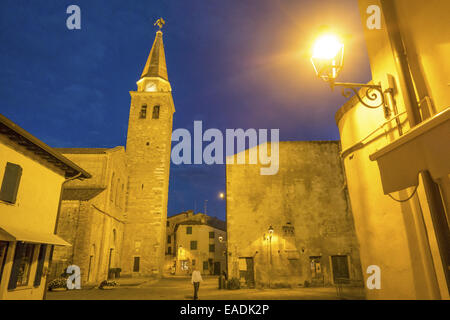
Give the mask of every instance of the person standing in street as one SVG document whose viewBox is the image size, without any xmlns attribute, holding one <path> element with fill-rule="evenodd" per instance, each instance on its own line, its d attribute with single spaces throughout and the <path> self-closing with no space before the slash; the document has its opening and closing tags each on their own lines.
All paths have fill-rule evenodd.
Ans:
<svg viewBox="0 0 450 320">
<path fill-rule="evenodd" d="M 203 281 L 200 271 L 199 272 L 195 266 L 192 273 L 192 276 L 191 281 L 194 286 L 194 300 L 198 300 L 198 294 L 200 283 L 201 282 Z"/>
</svg>

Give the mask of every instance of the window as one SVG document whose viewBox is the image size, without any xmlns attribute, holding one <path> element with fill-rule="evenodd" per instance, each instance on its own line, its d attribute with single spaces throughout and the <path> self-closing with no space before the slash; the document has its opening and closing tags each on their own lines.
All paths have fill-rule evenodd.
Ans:
<svg viewBox="0 0 450 320">
<path fill-rule="evenodd" d="M 167 221 L 166 226 L 169 227 L 170 227 L 170 223 L 171 222 Z"/>
<path fill-rule="evenodd" d="M 44 264 L 45 260 L 47 245 L 44 244 L 40 245 L 40 246 L 37 264 L 37 268 L 35 277 L 34 281 L 34 285 L 35 287 L 39 287 L 40 286 L 42 277 Z"/>
<path fill-rule="evenodd" d="M 168 254 L 172 254 L 172 250 L 171 249 L 173 248 L 169 247 L 168 248 L 167 254 L 168 252 Z"/>
<path fill-rule="evenodd" d="M 116 206 L 119 206 L 120 204 L 120 191 L 119 187 L 121 184 L 121 182 L 120 177 L 117 181 L 117 185 L 115 193 L 115 199 L 114 201 Z M 123 188 L 123 185 L 122 186 Z"/>
<path fill-rule="evenodd" d="M 192 228 L 193 227 L 190 226 L 186 227 L 186 234 L 192 234 Z"/>
<path fill-rule="evenodd" d="M 134 257 L 133 272 L 139 272 L 140 266 L 140 257 Z"/>
<path fill-rule="evenodd" d="M 114 172 L 112 173 L 111 184 L 110 197 L 110 201 L 113 202 L 115 182 L 115 174 Z"/>
<path fill-rule="evenodd" d="M 209 269 L 209 265 L 208 261 L 204 261 L 203 264 L 203 270 L 208 270 Z"/>
<path fill-rule="evenodd" d="M 209 252 L 215 252 L 215 245 L 214 244 L 210 244 L 209 247 Z"/>
<path fill-rule="evenodd" d="M 167 239 L 167 243 L 170 244 L 171 242 L 171 236 L 169 235 Z"/>
<path fill-rule="evenodd" d="M 20 286 L 26 286 L 28 283 L 30 271 L 31 266 L 33 257 L 34 249 L 34 245 L 29 243 L 25 243 L 17 242 L 16 247 L 13 264 L 9 281 L 8 290 L 12 290 Z"/>
<path fill-rule="evenodd" d="M 152 119 L 159 119 L 160 111 L 160 106 L 154 106 L 153 109 Z"/>
<path fill-rule="evenodd" d="M 209 237 L 210 239 L 214 239 L 215 237 L 215 232 L 209 232 Z"/>
<path fill-rule="evenodd" d="M 139 113 L 139 118 L 144 119 L 146 118 L 147 112 L 147 106 L 145 105 L 144 104 L 141 108 L 140 115 Z"/>
<path fill-rule="evenodd" d="M 7 162 L 1 188 L 0 191 L 0 200 L 11 203 L 15 203 L 16 201 L 19 186 L 22 173 L 22 169 L 19 165 Z"/>
<path fill-rule="evenodd" d="M 192 266 L 195 266 L 196 264 L 196 260 L 194 259 L 192 259 Z"/>
<path fill-rule="evenodd" d="M 193 250 L 197 250 L 197 241 L 191 241 L 190 244 L 190 249 Z"/>
</svg>

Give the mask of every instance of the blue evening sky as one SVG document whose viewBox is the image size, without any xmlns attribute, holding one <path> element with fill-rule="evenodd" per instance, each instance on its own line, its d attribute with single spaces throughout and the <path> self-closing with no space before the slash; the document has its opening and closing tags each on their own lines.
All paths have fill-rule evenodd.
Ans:
<svg viewBox="0 0 450 320">
<path fill-rule="evenodd" d="M 81 1 L 45 0 L 1 0 L 0 8 L 0 112 L 52 147 L 110 147 L 125 145 L 130 101 L 129 91 L 135 89 L 155 36 L 154 21 L 161 16 L 167 21 L 163 30 L 167 64 L 175 105 L 174 128 L 186 128 L 192 131 L 194 120 L 202 120 L 204 129 L 211 128 L 257 128 L 280 128 L 280 140 L 335 140 L 340 138 L 334 119 L 335 112 L 346 101 L 338 90 L 332 92 L 326 83 L 316 77 L 309 60 L 311 45 L 317 30 L 324 24 L 346 36 L 345 67 L 338 80 L 355 82 L 370 80 L 370 69 L 356 0 L 158 0 L 85 0 Z M 169 215 L 190 209 L 203 211 L 204 201 L 208 199 L 208 214 L 225 219 L 225 203 L 216 196 L 225 189 L 225 165 L 171 165 Z M 66 9 L 71 3 L 81 7 L 81 30 L 67 30 L 66 25 Z"/>
</svg>

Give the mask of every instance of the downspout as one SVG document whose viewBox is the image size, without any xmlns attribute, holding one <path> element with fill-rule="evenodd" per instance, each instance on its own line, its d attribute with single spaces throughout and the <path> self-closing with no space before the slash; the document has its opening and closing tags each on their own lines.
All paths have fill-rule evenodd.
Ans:
<svg viewBox="0 0 450 320">
<path fill-rule="evenodd" d="M 393 0 L 380 0 L 380 2 L 385 19 L 388 36 L 392 50 L 399 81 L 399 85 L 403 96 L 405 107 L 408 117 L 410 128 L 412 128 L 422 121 L 419 111 L 418 104 L 413 81 L 410 71 L 406 50 L 401 36 Z"/>
<path fill-rule="evenodd" d="M 63 192 L 65 184 L 69 182 L 80 178 L 82 174 L 81 172 L 76 175 L 65 180 L 61 185 L 60 194 L 57 212 L 56 220 L 54 230 L 54 234 L 57 234 L 57 230 L 60 217 L 61 213 L 62 200 Z M 54 245 L 51 246 L 51 247 L 47 269 L 50 270 L 51 268 L 52 261 L 54 249 Z M 46 280 L 44 290 L 43 300 L 46 300 L 46 297 L 48 289 L 49 275 L 47 271 L 47 273 Z"/>
</svg>

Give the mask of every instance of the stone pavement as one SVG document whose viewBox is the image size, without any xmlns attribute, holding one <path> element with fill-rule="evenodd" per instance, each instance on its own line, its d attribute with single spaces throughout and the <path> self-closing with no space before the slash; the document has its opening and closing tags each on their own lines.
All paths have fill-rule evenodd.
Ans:
<svg viewBox="0 0 450 320">
<path fill-rule="evenodd" d="M 193 289 L 189 278 L 185 277 L 173 277 L 157 280 L 153 279 L 129 278 L 118 279 L 120 286 L 111 290 L 102 290 L 95 287 L 78 290 L 59 292 L 48 292 L 47 297 L 48 300 L 191 300 L 193 297 Z M 337 296 L 335 287 L 316 288 L 270 289 L 251 289 L 227 290 L 218 290 L 218 282 L 217 277 L 204 277 L 204 282 L 200 285 L 199 298 L 202 300 L 333 300 L 342 299 Z M 362 290 L 357 288 L 343 290 L 345 299 L 363 299 Z"/>
</svg>

